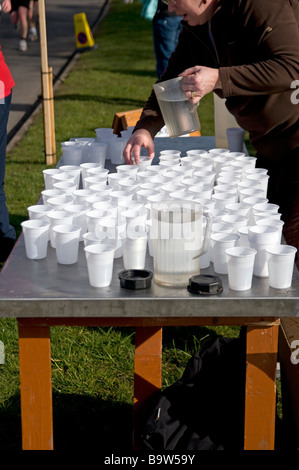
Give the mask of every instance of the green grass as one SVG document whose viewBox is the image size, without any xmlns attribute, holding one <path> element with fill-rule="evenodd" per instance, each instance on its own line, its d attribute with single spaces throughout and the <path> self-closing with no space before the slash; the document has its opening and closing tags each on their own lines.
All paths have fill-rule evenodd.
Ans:
<svg viewBox="0 0 299 470">
<path fill-rule="evenodd" d="M 112 441 L 115 449 L 131 449 L 131 424 L 133 390 L 134 330 L 127 328 L 111 328 L 53 327 L 51 331 L 55 445 L 56 449 L 97 448 L 100 443 L 106 449 Z M 142 107 L 150 92 L 155 78 L 155 60 L 153 50 L 151 24 L 140 17 L 141 3 L 124 4 L 121 0 L 113 0 L 108 14 L 101 22 L 95 35 L 97 49 L 83 52 L 73 70 L 55 94 L 55 115 L 57 158 L 60 158 L 60 143 L 74 136 L 95 136 L 94 129 L 98 127 L 111 127 L 114 114 L 120 111 Z M 25 136 L 7 156 L 6 189 L 11 220 L 19 235 L 21 221 L 28 218 L 27 207 L 37 201 L 43 188 L 42 171 L 45 167 L 42 112 L 36 118 Z M 0 339 L 5 345 L 5 364 L 0 366 L 0 450 L 19 450 L 21 446 L 19 391 L 18 339 L 15 319 L 0 319 Z M 181 376 L 188 360 L 206 338 L 217 333 L 229 336 L 238 336 L 239 328 L 165 328 L 163 346 L 163 387 L 168 386 Z M 203 134 L 211 136 L 214 132 L 212 96 L 206 96 L 199 108 Z"/>
</svg>

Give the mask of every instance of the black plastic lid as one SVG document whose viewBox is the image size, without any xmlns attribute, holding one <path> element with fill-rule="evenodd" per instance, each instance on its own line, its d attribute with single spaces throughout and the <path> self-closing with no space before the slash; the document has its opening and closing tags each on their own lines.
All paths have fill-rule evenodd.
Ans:
<svg viewBox="0 0 299 470">
<path fill-rule="evenodd" d="M 133 289 L 133 290 L 146 288 L 150 287 L 153 274 L 151 271 L 145 270 L 134 269 L 130 270 L 125 270 L 119 273 L 118 275 L 120 282 L 121 287 L 128 289 Z"/>
<path fill-rule="evenodd" d="M 186 289 L 191 293 L 199 295 L 215 295 L 220 293 L 223 291 L 222 282 L 220 278 L 216 276 L 210 275 L 195 275 L 189 279 L 189 284 Z"/>
</svg>

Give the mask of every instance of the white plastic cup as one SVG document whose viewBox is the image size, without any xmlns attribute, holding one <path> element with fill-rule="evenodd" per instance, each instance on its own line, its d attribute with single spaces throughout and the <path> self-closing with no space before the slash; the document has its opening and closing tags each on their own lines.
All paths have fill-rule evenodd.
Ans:
<svg viewBox="0 0 299 470">
<path fill-rule="evenodd" d="M 46 189 L 41 191 L 42 200 L 44 205 L 48 205 L 48 200 L 51 198 L 59 196 L 63 196 L 65 194 L 63 190 L 59 189 L 51 188 L 53 189 Z"/>
<path fill-rule="evenodd" d="M 39 204 L 35 205 L 33 205 L 28 207 L 27 209 L 29 217 L 29 219 L 33 220 L 34 219 L 42 219 L 47 221 L 48 223 L 47 213 L 53 210 L 53 207 L 49 205 Z"/>
<path fill-rule="evenodd" d="M 67 225 L 63 224 L 61 225 L 57 225 L 52 228 L 53 234 L 55 241 L 56 255 L 58 263 L 66 265 L 75 264 L 78 260 L 79 244 L 81 229 L 82 228 L 77 226 L 71 225 Z"/>
<path fill-rule="evenodd" d="M 217 209 L 221 209 L 225 208 L 226 205 L 229 204 L 237 202 L 238 196 L 235 194 L 228 194 L 224 192 L 218 192 L 220 193 L 212 194 L 211 198 L 215 201 L 215 208 Z"/>
<path fill-rule="evenodd" d="M 174 159 L 172 160 L 160 160 L 159 162 L 159 166 L 163 167 L 167 171 L 173 170 L 173 168 L 177 166 L 177 167 L 180 166 L 180 159 L 174 160 Z"/>
<path fill-rule="evenodd" d="M 68 195 L 65 192 L 64 195 L 51 198 L 48 199 L 47 204 L 51 206 L 54 210 L 62 210 L 64 209 L 66 205 L 74 203 L 73 202 L 73 197 Z"/>
<path fill-rule="evenodd" d="M 109 171 L 109 169 L 107 169 L 98 164 L 92 164 L 92 162 L 89 163 L 93 166 L 87 167 L 85 169 L 85 177 L 90 176 L 106 176 L 106 181 Z"/>
<path fill-rule="evenodd" d="M 259 184 L 259 188 L 263 191 L 264 195 L 265 198 L 267 194 L 269 176 L 267 173 L 266 175 L 260 174 L 247 174 L 245 179 L 251 182 L 254 182 Z"/>
<path fill-rule="evenodd" d="M 126 236 L 122 235 L 121 238 L 122 243 L 123 259 L 124 269 L 144 269 L 145 265 L 146 255 L 148 240 L 148 235 L 145 229 L 144 231 L 136 232 L 134 238 L 130 238 Z"/>
<path fill-rule="evenodd" d="M 297 251 L 295 247 L 289 245 L 285 245 L 281 244 L 266 249 L 266 253 L 268 266 L 269 276 L 269 286 L 278 289 L 286 289 L 291 287 L 294 265 L 295 256 Z"/>
<path fill-rule="evenodd" d="M 257 251 L 252 248 L 237 246 L 239 247 L 235 247 L 229 248 L 225 250 L 227 262 L 228 280 L 230 289 L 238 291 L 242 291 L 249 290 L 252 285 L 254 262 Z"/>
<path fill-rule="evenodd" d="M 181 156 L 181 152 L 180 150 L 172 149 L 164 149 L 166 150 L 161 150 L 160 153 L 159 157 L 161 156 L 172 157 L 176 158 Z"/>
<path fill-rule="evenodd" d="M 210 185 L 214 185 L 216 176 L 216 173 L 212 171 L 203 170 L 196 169 L 193 173 L 193 177 L 197 179 L 205 184 Z"/>
<path fill-rule="evenodd" d="M 86 200 L 89 197 L 94 195 L 95 193 L 93 190 L 89 189 L 78 189 L 73 192 L 74 203 L 77 204 L 86 204 L 84 205 L 88 206 L 88 204 Z"/>
<path fill-rule="evenodd" d="M 212 201 L 211 196 L 212 196 L 213 188 L 210 186 L 198 184 L 199 185 L 189 186 L 187 189 L 190 194 L 192 194 L 194 199 L 210 199 L 214 206 L 216 205 L 216 201 Z"/>
<path fill-rule="evenodd" d="M 229 215 L 225 215 L 222 217 L 222 221 L 227 224 L 232 226 L 233 228 L 233 232 L 236 233 L 240 227 L 248 225 L 248 217 L 246 216 L 235 214 L 227 214 Z"/>
<path fill-rule="evenodd" d="M 183 190 L 170 193 L 169 195 L 170 199 L 189 200 L 193 200 L 194 198 L 194 193 L 191 192 L 187 189 Z"/>
<path fill-rule="evenodd" d="M 122 234 L 125 234 L 126 228 L 126 223 L 119 223 L 117 219 L 109 217 L 104 217 L 95 225 L 95 233 L 96 237 L 103 241 L 104 240 L 115 247 L 114 258 L 120 258 L 122 255 L 122 245 L 121 238 Z"/>
<path fill-rule="evenodd" d="M 140 155 L 140 160 L 138 164 L 137 163 L 138 168 L 138 172 L 145 171 L 152 163 L 153 159 L 148 157 L 147 155 Z M 137 179 L 137 176 L 136 177 Z"/>
<path fill-rule="evenodd" d="M 52 210 L 52 211 L 48 213 L 48 217 L 50 224 L 50 239 L 51 247 L 55 249 L 55 239 L 53 233 L 53 227 L 57 225 L 68 224 L 73 224 L 73 215 L 64 210 Z"/>
<path fill-rule="evenodd" d="M 181 164 L 182 166 L 186 166 L 192 168 L 192 163 L 193 163 L 198 160 L 198 156 L 194 155 L 189 155 L 181 157 Z"/>
<path fill-rule="evenodd" d="M 244 140 L 245 130 L 241 128 L 237 127 L 235 128 L 227 128 L 226 131 L 228 146 L 230 151 L 233 152 L 242 152 L 244 149 Z"/>
<path fill-rule="evenodd" d="M 236 245 L 240 246 L 250 248 L 250 244 L 248 238 L 249 225 L 245 225 L 247 226 L 239 227 L 237 231 L 237 232 L 239 236 L 238 244 Z"/>
<path fill-rule="evenodd" d="M 249 169 L 254 170 L 256 165 L 257 157 L 252 156 L 244 154 L 245 153 L 241 154 L 242 155 L 232 152 L 230 152 L 231 155 L 235 155 L 235 160 L 238 164 L 238 162 L 244 163 L 246 167 L 243 172 L 244 175 Z M 260 172 L 256 172 L 254 173 L 258 173 Z"/>
<path fill-rule="evenodd" d="M 86 212 L 87 230 L 89 232 L 95 232 L 95 228 L 97 223 L 104 217 L 108 217 L 110 213 L 108 209 L 91 209 L 93 210 L 89 210 Z M 112 219 L 112 214 L 111 217 Z"/>
<path fill-rule="evenodd" d="M 136 232 L 140 231 L 141 230 L 145 231 L 145 224 L 148 217 L 147 211 L 144 209 L 138 211 L 131 208 L 126 209 L 128 210 L 122 211 L 120 213 L 120 220 L 127 224 L 127 234 L 128 236 L 133 238 L 136 236 Z"/>
<path fill-rule="evenodd" d="M 53 174 L 52 178 L 53 182 L 53 186 L 55 182 L 56 183 L 64 181 L 72 182 L 77 185 L 77 188 L 79 186 L 80 176 L 81 175 L 75 174 L 70 173 L 72 172 L 67 172 L 61 171 L 61 172 L 57 174 Z"/>
<path fill-rule="evenodd" d="M 95 192 L 91 195 L 85 198 L 85 204 L 88 209 L 92 209 L 94 208 L 94 204 L 98 202 L 109 202 L 109 192 L 105 191 L 98 191 L 96 192 Z"/>
<path fill-rule="evenodd" d="M 224 207 L 228 210 L 229 215 L 230 214 L 236 214 L 244 216 L 249 217 L 251 209 L 251 205 L 244 203 L 240 202 L 236 202 L 238 203 L 229 204 Z"/>
<path fill-rule="evenodd" d="M 114 189 L 118 189 L 118 186 L 119 180 L 123 179 L 124 177 L 126 178 L 127 176 L 120 173 L 109 173 L 108 176 L 108 182 L 109 186 L 113 188 Z M 132 183 L 135 184 L 135 183 L 136 182 Z"/>
<path fill-rule="evenodd" d="M 96 137 L 96 141 L 98 142 L 102 142 L 102 139 L 106 139 L 110 137 L 111 139 L 114 135 L 117 136 L 114 133 L 114 129 L 112 128 L 108 128 L 102 127 L 104 128 L 97 128 L 95 129 Z"/>
<path fill-rule="evenodd" d="M 87 263 L 89 282 L 91 286 L 99 288 L 106 287 L 110 286 L 113 274 L 114 254 L 115 249 L 112 245 L 103 243 L 94 243 L 96 244 L 91 244 L 84 247 Z"/>
<path fill-rule="evenodd" d="M 84 178 L 82 186 L 83 186 L 83 189 L 91 189 L 91 186 L 96 185 L 98 185 L 98 188 L 102 187 L 104 190 L 107 185 L 107 177 L 104 175 L 95 175 L 91 176 L 87 176 Z"/>
<path fill-rule="evenodd" d="M 123 138 L 116 138 L 111 141 L 109 145 L 110 146 L 109 151 L 110 149 L 111 163 L 117 165 L 124 163 L 123 151 L 126 145 L 127 141 L 127 139 Z"/>
<path fill-rule="evenodd" d="M 250 227 L 248 233 L 248 238 L 251 248 L 257 249 L 254 266 L 254 275 L 258 277 L 268 277 L 269 275 L 267 259 L 266 254 L 266 249 L 274 245 L 280 244 L 280 228 L 263 225 L 255 225 Z"/>
<path fill-rule="evenodd" d="M 84 180 L 84 179 L 87 175 L 88 170 L 94 168 L 102 168 L 102 167 L 99 163 L 89 162 L 85 162 L 80 165 L 82 177 L 82 180 Z M 90 176 L 89 174 L 88 176 Z"/>
<path fill-rule="evenodd" d="M 132 179 L 128 178 L 124 178 L 119 181 L 119 190 L 122 191 L 128 191 L 133 193 L 133 198 L 138 189 L 139 191 L 140 185 L 136 182 L 138 181 L 132 181 Z M 134 184 L 135 183 L 137 184 Z"/>
<path fill-rule="evenodd" d="M 239 238 L 238 234 L 232 233 L 216 233 L 211 233 L 212 254 L 212 258 L 214 265 L 214 269 L 216 273 L 223 274 L 228 274 L 227 267 L 227 263 L 225 250 L 232 247 L 236 246 Z"/>
<path fill-rule="evenodd" d="M 133 194 L 131 191 L 123 190 L 114 190 L 109 193 L 109 198 L 113 203 L 118 204 L 120 200 L 121 201 L 125 200 L 128 201 L 132 200 L 133 196 Z"/>
<path fill-rule="evenodd" d="M 256 212 L 253 216 L 254 224 L 258 225 L 257 222 L 263 219 L 280 220 L 281 220 L 282 213 L 278 213 L 260 212 Z"/>
<path fill-rule="evenodd" d="M 107 144 L 103 142 L 93 142 L 95 143 L 89 145 L 88 154 L 89 162 L 96 163 L 97 163 L 103 167 L 105 166 L 106 157 L 107 151 Z"/>
<path fill-rule="evenodd" d="M 87 232 L 87 224 L 86 215 L 87 209 L 85 205 L 83 204 L 73 204 L 65 206 L 65 211 L 73 215 L 73 219 L 72 221 L 73 225 L 78 226 L 81 228 L 80 237 L 79 241 L 83 241 L 83 234 Z"/>
<path fill-rule="evenodd" d="M 79 187 L 81 175 L 81 169 L 79 165 L 63 165 L 59 167 L 59 168 L 62 173 L 66 173 L 70 176 L 72 176 L 76 178 L 76 183 L 78 188 Z"/>
<path fill-rule="evenodd" d="M 204 149 L 189 149 L 191 150 L 187 150 L 186 153 L 187 156 L 196 156 L 200 158 L 209 158 L 208 151 Z"/>
<path fill-rule="evenodd" d="M 51 189 L 53 189 L 53 181 L 52 177 L 54 174 L 58 174 L 60 173 L 60 169 L 58 168 L 49 168 L 42 171 L 46 190 Z"/>
<path fill-rule="evenodd" d="M 83 239 L 84 247 L 93 244 L 103 244 L 103 240 L 99 239 L 96 235 L 95 232 L 87 232 L 83 234 Z M 105 244 L 105 239 L 104 242 Z"/>
<path fill-rule="evenodd" d="M 36 219 L 32 220 L 27 220 L 22 222 L 21 224 L 24 237 L 26 256 L 30 259 L 41 259 L 46 258 L 48 249 L 49 231 L 50 224 L 46 221 L 41 219 Z"/>
<path fill-rule="evenodd" d="M 83 146 L 80 142 L 72 141 L 61 142 L 62 153 L 62 157 L 61 160 L 64 166 L 65 165 L 81 165 L 82 153 Z"/>
<path fill-rule="evenodd" d="M 254 213 L 257 212 L 265 212 L 274 213 L 278 213 L 279 207 L 279 205 L 267 202 L 267 203 L 254 204 L 252 208 Z"/>
<path fill-rule="evenodd" d="M 283 231 L 284 221 L 279 219 L 271 218 L 267 218 L 266 216 L 262 219 L 257 220 L 255 224 L 258 225 L 263 225 L 279 227 L 280 231 L 279 239 L 281 240 Z"/>
<path fill-rule="evenodd" d="M 187 176 L 192 177 L 194 171 L 194 167 L 190 165 L 187 165 L 183 166 L 177 166 L 173 167 L 172 171 L 178 178 L 189 177 Z M 210 170 L 213 168 L 213 165 L 207 168 Z M 199 167 L 198 169 L 200 169 Z"/>
<path fill-rule="evenodd" d="M 116 168 L 117 173 L 123 175 L 121 176 L 126 178 L 128 177 L 133 179 L 136 180 L 137 173 L 139 169 L 138 165 L 120 164 L 122 165 L 117 165 Z"/>
<path fill-rule="evenodd" d="M 78 187 L 76 183 L 67 181 L 59 181 L 61 182 L 56 182 L 53 184 L 53 188 L 63 191 L 66 195 L 72 196 L 73 193 Z"/>
<path fill-rule="evenodd" d="M 191 167 L 192 170 L 193 168 L 193 171 L 198 171 L 202 170 L 209 171 L 213 171 L 213 162 L 205 158 L 201 158 L 197 161 L 192 162 Z M 189 170 L 187 169 L 183 169 L 183 171 L 189 171 L 190 171 L 190 167 Z"/>
<path fill-rule="evenodd" d="M 103 168 L 105 165 L 107 149 L 107 145 L 106 143 L 98 142 L 93 142 L 89 147 L 89 162 L 100 164 Z"/>
</svg>

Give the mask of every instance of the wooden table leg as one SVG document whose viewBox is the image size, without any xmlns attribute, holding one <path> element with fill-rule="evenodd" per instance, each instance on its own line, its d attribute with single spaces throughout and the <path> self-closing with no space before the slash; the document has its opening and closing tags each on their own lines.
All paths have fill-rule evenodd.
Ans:
<svg viewBox="0 0 299 470">
<path fill-rule="evenodd" d="M 23 450 L 53 450 L 53 428 L 52 405 L 51 364 L 50 331 L 49 327 L 44 327 L 35 326 L 34 319 L 23 319 L 18 322 L 19 334 L 20 385 L 21 397 L 22 439 Z"/>
<path fill-rule="evenodd" d="M 270 326 L 247 326 L 247 333 L 246 360 L 246 381 L 244 447 L 245 450 L 273 450 L 275 441 L 275 423 L 276 401 L 276 388 L 275 379 L 278 348 L 278 323 Z"/>
<path fill-rule="evenodd" d="M 139 429 L 140 407 L 145 404 L 147 399 L 151 397 L 155 391 L 161 389 L 162 377 L 161 370 L 162 348 L 162 327 L 136 327 L 135 342 L 135 355 L 134 378 L 134 427 L 133 445 L 135 449 L 139 447 L 138 443 Z"/>
</svg>

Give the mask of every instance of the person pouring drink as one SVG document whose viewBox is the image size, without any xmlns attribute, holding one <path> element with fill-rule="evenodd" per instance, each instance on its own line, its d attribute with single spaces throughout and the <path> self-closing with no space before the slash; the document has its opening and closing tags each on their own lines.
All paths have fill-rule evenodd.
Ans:
<svg viewBox="0 0 299 470">
<path fill-rule="evenodd" d="M 268 197 L 269 201 L 278 204 L 284 221 L 284 236 L 287 243 L 299 248 L 299 106 L 294 99 L 294 88 L 299 81 L 299 0 L 204 0 L 164 0 L 168 5 L 168 10 L 182 17 L 182 27 L 177 46 L 169 60 L 168 66 L 158 82 L 182 76 L 182 88 L 188 100 L 195 105 L 208 93 L 213 92 L 226 101 L 227 109 L 235 118 L 239 126 L 248 132 L 251 143 L 257 152 L 257 167 L 267 168 L 269 174 Z M 150 158 L 154 157 L 154 136 L 165 125 L 155 93 L 152 91 L 124 151 L 125 162 L 130 164 L 139 162 L 141 148 L 145 147 Z"/>
</svg>

